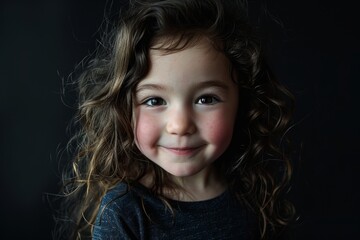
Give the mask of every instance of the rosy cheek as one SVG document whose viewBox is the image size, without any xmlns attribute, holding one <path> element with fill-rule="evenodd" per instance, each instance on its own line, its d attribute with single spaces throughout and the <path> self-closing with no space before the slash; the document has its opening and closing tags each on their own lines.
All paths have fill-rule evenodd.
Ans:
<svg viewBox="0 0 360 240">
<path fill-rule="evenodd" d="M 155 140 L 156 142 L 156 136 L 159 134 L 157 133 L 158 129 L 154 123 L 158 122 L 154 118 L 143 112 L 138 111 L 136 115 L 137 115 L 136 122 L 136 128 L 135 132 L 136 136 L 136 141 L 139 147 L 142 148 L 149 146 L 149 144 L 154 144 Z"/>
<path fill-rule="evenodd" d="M 206 134 L 211 143 L 212 143 L 222 147 L 222 148 L 226 148 L 230 142 L 232 136 L 233 130 L 233 121 L 230 120 L 225 117 L 229 117 L 225 115 L 220 115 L 218 116 L 213 116 L 208 119 L 211 119 L 211 121 L 207 121 L 205 129 L 204 130 L 208 133 Z"/>
</svg>

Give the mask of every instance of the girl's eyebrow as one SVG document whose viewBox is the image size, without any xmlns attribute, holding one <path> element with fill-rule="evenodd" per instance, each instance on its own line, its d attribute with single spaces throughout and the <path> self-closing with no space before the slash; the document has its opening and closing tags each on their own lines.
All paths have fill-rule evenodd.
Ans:
<svg viewBox="0 0 360 240">
<path fill-rule="evenodd" d="M 224 90 L 228 90 L 229 88 L 229 86 L 225 83 L 223 82 L 225 81 L 215 80 L 207 80 L 209 81 L 205 81 L 198 83 L 196 87 L 200 89 L 210 87 L 216 87 L 220 88 Z"/>
<path fill-rule="evenodd" d="M 144 90 L 165 90 L 166 88 L 165 86 L 158 84 L 141 84 L 143 85 L 139 85 L 136 89 L 136 91 L 137 93 Z"/>
<path fill-rule="evenodd" d="M 211 87 L 215 87 L 220 88 L 224 90 L 228 90 L 229 88 L 229 86 L 225 83 L 223 81 L 215 80 L 211 80 L 207 81 L 204 81 L 196 84 L 195 87 L 197 89 L 201 89 Z M 150 84 L 143 84 L 138 86 L 136 90 L 137 93 L 142 91 L 145 90 L 166 90 L 166 86 L 159 84 L 154 84 L 148 83 Z"/>
</svg>

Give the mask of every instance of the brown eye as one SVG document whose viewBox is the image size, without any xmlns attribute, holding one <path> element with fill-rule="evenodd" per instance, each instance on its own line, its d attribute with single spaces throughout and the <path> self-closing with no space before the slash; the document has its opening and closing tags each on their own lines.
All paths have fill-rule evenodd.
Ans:
<svg viewBox="0 0 360 240">
<path fill-rule="evenodd" d="M 206 104 L 211 105 L 219 102 L 219 101 L 216 97 L 212 96 L 202 96 L 199 98 L 198 99 L 196 103 L 199 104 Z"/>
</svg>

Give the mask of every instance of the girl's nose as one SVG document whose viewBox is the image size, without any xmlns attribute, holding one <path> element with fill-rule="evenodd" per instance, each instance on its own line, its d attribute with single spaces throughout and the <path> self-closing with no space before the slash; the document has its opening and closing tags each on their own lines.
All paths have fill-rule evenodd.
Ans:
<svg viewBox="0 0 360 240">
<path fill-rule="evenodd" d="M 169 134 L 180 135 L 188 135 L 193 134 L 196 130 L 196 125 L 193 119 L 191 112 L 184 109 L 176 109 L 178 110 L 171 111 L 168 116 L 166 128 L 166 130 Z"/>
</svg>

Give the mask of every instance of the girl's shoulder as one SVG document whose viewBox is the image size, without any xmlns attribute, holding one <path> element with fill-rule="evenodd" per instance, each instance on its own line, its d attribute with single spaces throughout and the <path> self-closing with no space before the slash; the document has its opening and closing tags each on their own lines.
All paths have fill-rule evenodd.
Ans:
<svg viewBox="0 0 360 240">
<path fill-rule="evenodd" d="M 129 184 L 130 183 L 119 182 L 104 195 L 101 201 L 100 210 L 103 208 L 118 209 L 126 208 L 127 209 L 131 209 L 131 204 L 134 207 L 139 205 L 143 199 L 150 199 L 154 198 L 149 190 L 143 186 L 137 183 L 133 183 Z"/>
<path fill-rule="evenodd" d="M 129 188 L 127 184 L 122 182 L 121 182 L 119 183 L 118 183 L 112 188 L 106 192 L 102 199 L 102 204 L 108 204 L 115 200 L 115 199 L 122 198 L 126 197 L 129 191 Z"/>
<path fill-rule="evenodd" d="M 97 215 L 93 231 L 93 239 L 142 239 L 145 233 L 144 230 L 147 226 L 147 222 L 146 214 L 143 210 L 144 206 L 144 201 L 148 202 L 150 201 L 154 202 L 158 205 L 156 198 L 151 194 L 150 190 L 146 189 L 145 187 L 138 184 L 129 184 L 121 182 L 117 184 L 106 193 L 102 199 Z"/>
</svg>

